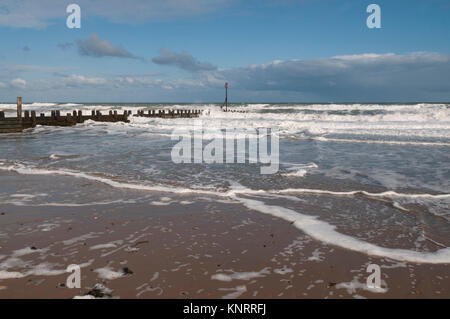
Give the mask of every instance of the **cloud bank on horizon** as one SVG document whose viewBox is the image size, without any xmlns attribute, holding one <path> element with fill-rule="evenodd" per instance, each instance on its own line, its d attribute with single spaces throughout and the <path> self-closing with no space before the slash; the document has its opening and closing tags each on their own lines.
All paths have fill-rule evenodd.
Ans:
<svg viewBox="0 0 450 319">
<path fill-rule="evenodd" d="M 450 54 L 446 50 L 449 46 L 430 37 L 426 39 L 414 37 L 414 30 L 407 31 L 394 24 L 385 26 L 397 33 L 391 44 L 386 44 L 388 32 L 382 29 L 383 37 L 365 30 L 363 24 L 357 29 L 349 29 L 356 40 L 344 42 L 338 47 L 317 42 L 318 38 L 334 40 L 333 30 L 320 29 L 306 30 L 298 44 L 290 40 L 289 30 L 270 23 L 295 17 L 294 9 L 316 11 L 321 1 L 290 1 L 278 4 L 271 1 L 249 2 L 213 0 L 176 0 L 154 1 L 86 0 L 72 1 L 79 4 L 87 21 L 80 30 L 74 32 L 64 27 L 66 1 L 43 0 L 39 1 L 25 0 L 21 1 L 1 0 L 0 5 L 0 34 L 15 42 L 16 46 L 0 54 L 0 100 L 11 101 L 19 94 L 29 100 L 84 101 L 221 101 L 224 82 L 229 82 L 233 101 L 302 101 L 362 101 L 450 101 Z M 450 0 L 437 0 L 429 8 L 434 10 L 428 19 L 439 22 L 440 14 L 450 12 Z M 364 4 L 358 6 L 350 1 L 343 1 L 346 5 L 343 15 L 352 19 L 357 9 L 364 8 Z M 450 24 L 446 22 L 429 28 L 439 37 Z M 226 28 L 239 28 L 240 33 L 233 32 L 233 37 L 224 37 Z M 304 52 L 309 45 L 317 49 L 304 58 Z M 359 36 L 373 37 L 372 47 Z M 222 18 L 226 21 L 232 19 L 236 23 L 224 25 L 218 22 Z M 341 8 L 336 0 L 328 0 L 328 4 Z M 284 15 L 278 16 L 273 12 L 274 5 Z M 314 39 L 308 41 L 308 33 L 314 32 Z M 291 20 L 289 25 L 293 27 L 299 21 Z M 193 35 L 184 30 L 197 31 Z M 363 20 L 365 13 L 358 17 Z"/>
</svg>

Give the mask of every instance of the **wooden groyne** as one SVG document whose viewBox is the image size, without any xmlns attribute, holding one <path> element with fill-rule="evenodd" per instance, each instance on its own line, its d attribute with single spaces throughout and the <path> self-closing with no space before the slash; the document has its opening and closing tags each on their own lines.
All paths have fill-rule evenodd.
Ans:
<svg viewBox="0 0 450 319">
<path fill-rule="evenodd" d="M 247 113 L 247 111 L 240 110 L 226 109 L 222 109 L 223 112 L 232 113 Z"/>
<path fill-rule="evenodd" d="M 131 110 L 124 110 L 121 114 L 116 111 L 111 111 L 107 114 L 103 114 L 99 111 L 93 110 L 90 115 L 83 115 L 82 111 L 76 109 L 71 113 L 66 113 L 66 115 L 61 115 L 61 111 L 57 110 L 52 110 L 50 116 L 46 116 L 43 112 L 37 115 L 35 111 L 26 111 L 22 112 L 22 97 L 17 97 L 17 117 L 6 117 L 4 112 L 0 110 L 0 133 L 16 133 L 21 132 L 25 129 L 32 128 L 38 125 L 49 126 L 72 126 L 89 120 L 101 122 L 129 122 L 129 117 L 133 115 Z M 197 117 L 201 114 L 201 110 L 149 110 L 146 114 L 143 110 L 139 110 L 134 116 L 145 117 L 174 118 L 190 118 Z"/>
<path fill-rule="evenodd" d="M 133 116 L 142 117 L 149 117 L 170 118 L 190 118 L 199 117 L 202 112 L 199 110 L 148 110 L 146 113 L 144 110 L 140 110 Z"/>
<path fill-rule="evenodd" d="M 129 122 L 128 118 L 131 114 L 131 111 L 125 110 L 122 115 L 115 111 L 110 111 L 108 115 L 104 115 L 99 111 L 92 111 L 90 115 L 83 115 L 81 110 L 75 110 L 71 113 L 66 113 L 66 115 L 61 115 L 61 111 L 57 110 L 51 111 L 51 115 L 47 116 L 43 113 L 37 115 L 35 111 L 26 111 L 22 112 L 22 100 L 19 96 L 17 99 L 17 117 L 6 117 L 4 112 L 0 110 L 0 133 L 14 133 L 21 132 L 25 129 L 36 127 L 37 125 L 50 126 L 72 126 L 90 120 L 102 122 Z"/>
</svg>

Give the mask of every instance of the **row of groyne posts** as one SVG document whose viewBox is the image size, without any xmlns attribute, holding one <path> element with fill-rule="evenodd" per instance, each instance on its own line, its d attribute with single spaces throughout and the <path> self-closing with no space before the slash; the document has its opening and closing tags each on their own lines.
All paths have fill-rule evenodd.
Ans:
<svg viewBox="0 0 450 319">
<path fill-rule="evenodd" d="M 66 115 L 61 115 L 61 111 L 57 110 L 52 110 L 49 117 L 42 113 L 38 116 L 35 111 L 26 111 L 22 112 L 22 97 L 17 97 L 17 117 L 6 117 L 4 112 L 0 110 L 0 133 L 14 133 L 21 132 L 25 129 L 34 127 L 38 125 L 49 126 L 72 126 L 90 120 L 100 122 L 129 122 L 129 117 L 133 115 L 131 110 L 125 110 L 120 113 L 117 111 L 109 111 L 109 114 L 102 114 L 100 111 L 92 110 L 90 115 L 83 115 L 81 110 L 75 110 L 71 113 L 66 113 Z M 143 117 L 176 118 L 190 118 L 197 117 L 201 114 L 201 110 L 151 110 L 146 113 L 140 109 L 134 116 Z"/>
<path fill-rule="evenodd" d="M 171 118 L 188 118 L 197 117 L 202 113 L 201 110 L 148 110 L 146 113 L 144 110 L 140 110 L 133 116 L 144 117 L 150 117 Z"/>
</svg>

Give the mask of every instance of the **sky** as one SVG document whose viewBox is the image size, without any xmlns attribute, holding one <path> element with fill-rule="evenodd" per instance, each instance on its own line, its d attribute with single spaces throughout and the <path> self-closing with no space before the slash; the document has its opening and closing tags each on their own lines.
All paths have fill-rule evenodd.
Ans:
<svg viewBox="0 0 450 319">
<path fill-rule="evenodd" d="M 229 82 L 229 102 L 450 102 L 450 0 L 162 0 L 0 0 L 0 102 L 14 101 L 18 95 L 28 102 L 222 102 L 224 98 L 224 83 Z M 66 21 L 70 14 L 65 11 L 72 2 L 81 8 L 81 28 L 68 28 Z M 366 22 L 371 13 L 366 12 L 369 4 L 377 4 L 380 9 L 381 28 L 369 28 Z"/>
</svg>

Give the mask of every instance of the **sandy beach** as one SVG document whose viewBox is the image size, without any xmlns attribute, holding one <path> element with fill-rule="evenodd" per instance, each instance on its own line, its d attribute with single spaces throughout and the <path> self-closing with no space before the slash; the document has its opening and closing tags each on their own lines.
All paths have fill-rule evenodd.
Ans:
<svg viewBox="0 0 450 319">
<path fill-rule="evenodd" d="M 448 264 L 420 264 L 373 257 L 316 241 L 300 231 L 289 222 L 248 209 L 239 203 L 202 195 L 197 196 L 117 189 L 103 184 L 69 176 L 29 176 L 1 171 L 2 197 L 6 196 L 13 202 L 1 205 L 0 226 L 0 298 L 72 298 L 76 297 L 119 298 L 450 298 Z M 371 289 L 366 287 L 367 266 L 374 263 L 381 266 L 382 289 Z M 65 285 L 68 274 L 65 270 L 69 264 L 78 264 L 81 268 L 81 288 L 68 289 Z M 16 189 L 25 185 L 29 191 L 39 190 L 42 202 L 36 201 L 16 193 Z M 127 199 L 114 202 L 114 198 Z"/>
</svg>

